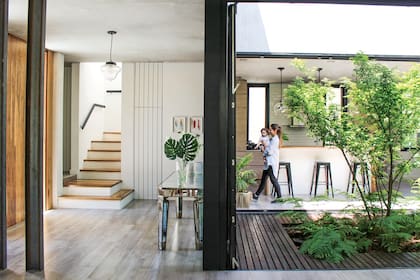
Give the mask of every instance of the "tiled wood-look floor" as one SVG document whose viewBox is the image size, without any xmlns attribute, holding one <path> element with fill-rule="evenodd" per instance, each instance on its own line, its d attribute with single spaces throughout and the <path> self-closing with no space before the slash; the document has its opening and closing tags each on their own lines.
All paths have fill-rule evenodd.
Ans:
<svg viewBox="0 0 420 280">
<path fill-rule="evenodd" d="M 258 270 L 304 270 L 347 269 L 364 269 L 420 267 L 420 253 L 405 253 L 397 254 L 375 253 L 361 253 L 345 259 L 343 262 L 336 264 L 323 261 L 312 258 L 299 252 L 297 248 L 281 223 L 281 219 L 274 214 L 247 214 L 243 213 L 238 215 L 237 248 L 240 266 L 241 269 Z"/>
<path fill-rule="evenodd" d="M 59 280 L 98 279 L 120 279 L 124 280 L 139 279 L 198 279 L 236 279 L 240 280 L 253 279 L 291 279 L 295 280 L 326 279 L 354 279 L 361 280 L 384 279 L 417 279 L 420 274 L 420 269 L 352 271 L 215 271 L 202 272 L 202 251 L 194 251 L 192 204 L 185 202 L 184 218 L 180 220 L 175 219 L 173 208 L 169 220 L 169 231 L 167 247 L 167 251 L 161 252 L 157 250 L 157 218 L 158 214 L 156 201 L 136 201 L 123 210 L 84 210 L 62 209 L 50 211 L 45 216 L 45 273 L 25 273 L 24 262 L 24 226 L 22 225 L 9 229 L 8 254 L 8 269 L 0 272 L 0 279 L 55 279 Z"/>
</svg>

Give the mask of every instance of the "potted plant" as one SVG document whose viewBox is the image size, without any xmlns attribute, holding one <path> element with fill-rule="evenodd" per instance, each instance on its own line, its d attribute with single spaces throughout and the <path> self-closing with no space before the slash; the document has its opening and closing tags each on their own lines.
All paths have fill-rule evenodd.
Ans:
<svg viewBox="0 0 420 280">
<path fill-rule="evenodd" d="M 181 186 L 186 183 L 187 173 L 187 166 L 188 162 L 193 161 L 196 157 L 199 147 L 199 143 L 196 136 L 189 133 L 184 133 L 179 140 L 177 140 L 170 138 L 165 142 L 164 147 L 164 152 L 167 158 L 171 160 L 177 160 L 176 170 L 178 174 L 178 184 Z"/>
<path fill-rule="evenodd" d="M 256 175 L 254 170 L 246 169 L 253 158 L 252 154 L 248 154 L 238 160 L 236 166 L 236 204 L 237 208 L 248 208 L 252 197 L 252 192 L 248 191 L 248 186 L 256 183 Z"/>
</svg>

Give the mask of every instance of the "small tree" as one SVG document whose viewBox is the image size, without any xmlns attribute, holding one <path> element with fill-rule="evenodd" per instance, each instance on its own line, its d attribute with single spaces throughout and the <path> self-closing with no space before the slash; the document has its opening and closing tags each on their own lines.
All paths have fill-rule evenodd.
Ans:
<svg viewBox="0 0 420 280">
<path fill-rule="evenodd" d="M 348 80 L 344 82 L 348 91 L 348 112 L 344 113 L 334 105 L 325 106 L 326 101 L 329 97 L 330 83 L 325 80 L 321 83 L 315 81 L 314 72 L 307 70 L 301 61 L 295 62 L 295 66 L 308 76 L 308 81 L 298 78 L 287 88 L 285 101 L 291 116 L 299 118 L 305 122 L 311 135 L 340 149 L 351 171 L 353 171 L 350 159 L 370 163 L 371 171 L 376 180 L 377 190 L 376 194 L 381 203 L 382 214 L 390 216 L 393 200 L 402 178 L 406 174 L 417 164 L 416 158 L 419 151 L 418 144 L 410 148 L 411 156 L 407 159 L 401 158 L 400 151 L 405 140 L 420 128 L 420 67 L 416 66 L 402 76 L 398 75 L 396 71 L 385 66 L 368 60 L 367 56 L 359 53 L 353 60 L 355 67 L 354 82 Z M 378 206 L 369 202 L 356 179 L 356 185 L 363 201 L 369 218 L 374 214 L 372 210 Z"/>
</svg>

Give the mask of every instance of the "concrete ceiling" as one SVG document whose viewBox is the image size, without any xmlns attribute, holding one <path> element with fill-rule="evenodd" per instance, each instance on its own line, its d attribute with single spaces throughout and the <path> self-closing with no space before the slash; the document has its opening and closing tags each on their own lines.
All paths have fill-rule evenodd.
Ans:
<svg viewBox="0 0 420 280">
<path fill-rule="evenodd" d="M 284 67 L 283 74 L 283 82 L 291 82 L 295 77 L 301 75 L 292 64 L 292 59 L 288 58 L 238 58 L 236 65 L 236 75 L 248 81 L 248 83 L 276 83 L 280 81 L 280 71 L 276 68 L 280 67 Z M 306 66 L 310 68 L 322 68 L 321 75 L 321 79 L 326 78 L 333 81 L 338 81 L 344 77 L 352 77 L 353 69 L 354 68 L 352 62 L 348 60 L 326 59 L 305 59 L 304 61 Z M 392 61 L 377 61 L 386 65 L 391 68 L 395 68 L 399 71 L 404 72 L 410 69 L 410 67 L 416 62 Z"/>
<path fill-rule="evenodd" d="M 49 0 L 47 7 L 46 48 L 65 54 L 65 61 L 105 61 L 109 55 L 110 37 L 107 33 L 108 30 L 114 30 L 118 32 L 114 37 L 112 59 L 118 61 L 203 61 L 204 55 L 204 0 L 64 0 Z M 9 33 L 25 39 L 27 27 L 27 0 L 10 0 L 9 5 Z"/>
</svg>

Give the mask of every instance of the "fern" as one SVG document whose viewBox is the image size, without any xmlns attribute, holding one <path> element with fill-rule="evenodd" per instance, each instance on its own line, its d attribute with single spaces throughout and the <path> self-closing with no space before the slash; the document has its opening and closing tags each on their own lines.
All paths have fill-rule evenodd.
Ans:
<svg viewBox="0 0 420 280">
<path fill-rule="evenodd" d="M 356 242 L 349 240 L 344 239 L 341 233 L 333 229 L 329 228 L 320 228 L 313 236 L 305 241 L 300 248 L 300 252 L 308 254 L 318 259 L 324 259 L 328 261 L 336 263 L 341 262 L 344 258 L 344 256 L 350 256 L 356 253 Z"/>
<path fill-rule="evenodd" d="M 287 217 L 291 219 L 293 221 L 307 221 L 309 220 L 307 215 L 306 212 L 296 211 L 286 211 L 279 213 L 278 216 L 283 217 Z"/>
</svg>

